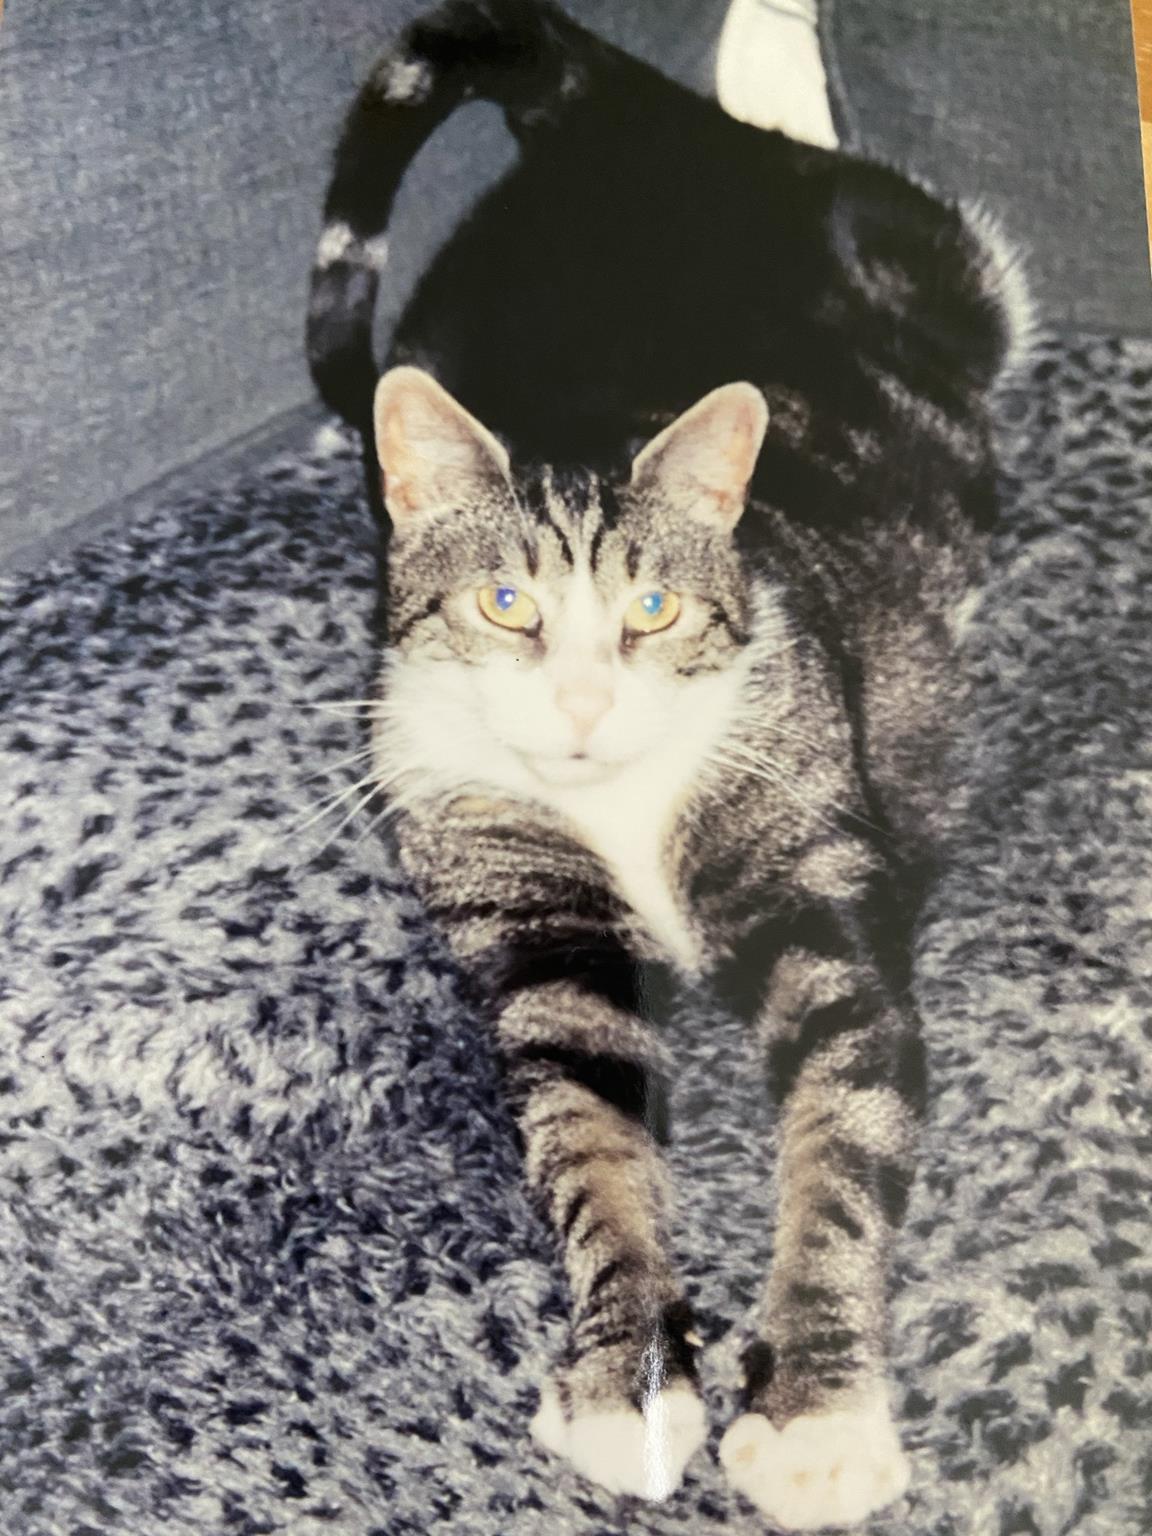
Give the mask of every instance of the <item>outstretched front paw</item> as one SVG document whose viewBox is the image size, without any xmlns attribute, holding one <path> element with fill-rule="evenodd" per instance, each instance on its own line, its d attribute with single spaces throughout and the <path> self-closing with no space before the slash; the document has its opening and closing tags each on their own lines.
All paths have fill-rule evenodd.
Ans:
<svg viewBox="0 0 1152 1536">
<path fill-rule="evenodd" d="M 705 1411 L 699 1396 L 688 1385 L 676 1385 L 662 1389 L 646 1403 L 643 1414 L 628 1404 L 590 1406 L 565 1417 L 555 1388 L 546 1388 L 531 1428 L 535 1440 L 548 1450 L 568 1460 L 583 1475 L 614 1493 L 635 1495 L 654 1501 L 666 1499 L 679 1487 L 686 1464 L 706 1438 Z"/>
<path fill-rule="evenodd" d="M 909 1483 L 909 1467 L 885 1403 L 878 1401 L 865 1408 L 799 1416 L 777 1430 L 765 1415 L 746 1413 L 731 1424 L 720 1446 L 720 1456 L 730 1482 L 772 1520 L 785 1529 L 802 1531 L 856 1523 L 900 1497 Z"/>
</svg>

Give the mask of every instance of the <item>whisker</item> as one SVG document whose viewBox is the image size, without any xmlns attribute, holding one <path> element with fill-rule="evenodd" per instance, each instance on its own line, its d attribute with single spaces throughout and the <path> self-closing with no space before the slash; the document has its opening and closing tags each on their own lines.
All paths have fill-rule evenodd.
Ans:
<svg viewBox="0 0 1152 1536">
<path fill-rule="evenodd" d="M 809 747 L 818 752 L 828 752 L 829 744 L 819 740 L 782 722 L 767 723 L 765 728 L 773 734 Z"/>
<path fill-rule="evenodd" d="M 374 815 L 365 829 L 356 839 L 356 845 L 362 842 L 376 829 L 390 817 L 395 815 L 402 807 L 396 802 L 390 802 L 380 811 Z"/>
<path fill-rule="evenodd" d="M 383 792 L 383 786 L 375 783 L 365 796 L 342 819 L 331 834 L 327 843 L 323 846 L 327 847 L 352 820 L 379 794 Z"/>
<path fill-rule="evenodd" d="M 875 832 L 883 834 L 884 829 L 859 812 L 837 800 L 833 800 L 828 803 L 828 809 L 841 816 L 846 817 Z M 802 783 L 798 776 L 783 768 L 780 764 L 752 751 L 748 760 L 758 767 L 770 770 L 794 786 Z M 792 792 L 797 799 L 801 798 L 794 787 Z M 811 809 L 819 813 L 819 808 L 812 804 Z M 744 752 L 750 752 L 749 748 L 743 747 Z"/>
<path fill-rule="evenodd" d="M 786 793 L 801 807 L 831 826 L 835 826 L 835 822 L 826 810 L 810 802 L 794 788 L 795 781 L 775 764 L 751 754 L 730 756 L 726 755 L 729 750 L 735 748 L 737 744 L 729 744 L 725 749 L 715 749 L 712 755 L 718 761 L 738 771 L 743 771 L 764 782 L 775 785 Z"/>
<path fill-rule="evenodd" d="M 332 845 L 346 826 L 369 805 L 375 796 L 384 792 L 386 785 L 379 783 L 374 785 L 368 792 L 339 823 L 323 843 L 316 851 L 313 857 L 318 857 Z M 393 808 L 390 805 L 385 807 L 385 813 Z"/>
<path fill-rule="evenodd" d="M 371 782 L 375 776 L 374 772 L 369 772 L 350 784 L 346 783 L 338 788 L 327 792 L 310 807 L 306 807 L 302 815 L 314 810 L 319 810 L 321 806 L 338 803 Z"/>
<path fill-rule="evenodd" d="M 765 771 L 782 778 L 795 786 L 804 783 L 800 777 L 775 759 L 739 743 L 726 743 L 724 749 L 749 765 Z"/>
<path fill-rule="evenodd" d="M 724 750 L 735 753 L 750 762 L 755 763 L 787 776 L 797 782 L 801 782 L 798 776 L 774 758 L 763 752 L 758 748 L 741 741 L 729 741 L 720 744 Z"/>
<path fill-rule="evenodd" d="M 736 760 L 752 772 L 764 771 L 772 776 L 771 781 L 778 783 L 796 800 L 831 825 L 837 825 L 828 814 L 802 796 L 795 787 L 801 781 L 777 763 L 764 757 L 742 743 L 733 742 L 725 744 L 725 750 L 732 750 L 744 755 Z M 878 833 L 882 833 L 883 829 L 861 814 L 837 801 L 831 801 L 827 809 L 849 819 Z"/>
<path fill-rule="evenodd" d="M 378 776 L 374 770 L 354 783 L 325 796 L 302 813 L 307 819 L 299 823 L 291 823 L 287 830 L 294 833 L 300 833 L 305 831 L 317 822 L 337 810 L 339 806 L 369 784 L 378 787 Z"/>
<path fill-rule="evenodd" d="M 333 843 L 345 827 L 371 803 L 374 797 L 391 789 L 403 775 L 398 772 L 374 772 L 340 792 L 339 797 L 332 804 L 327 804 L 320 816 L 313 816 L 303 827 L 290 826 L 287 830 L 304 832 L 318 820 L 336 810 L 340 801 L 348 799 L 348 795 L 362 789 L 370 777 L 375 780 L 367 791 L 341 820 L 325 840 L 299 856 L 293 863 L 293 868 L 300 869 L 321 856 Z M 384 810 L 389 813 L 401 809 L 399 803 L 393 799 Z"/>
<path fill-rule="evenodd" d="M 375 750 L 374 744 L 369 743 L 350 755 L 343 758 L 303 777 L 300 783 L 309 783 L 328 775 L 370 756 Z"/>
</svg>

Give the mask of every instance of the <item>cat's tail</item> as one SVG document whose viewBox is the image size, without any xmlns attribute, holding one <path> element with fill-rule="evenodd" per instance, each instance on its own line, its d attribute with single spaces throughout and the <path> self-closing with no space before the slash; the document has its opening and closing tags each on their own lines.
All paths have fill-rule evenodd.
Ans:
<svg viewBox="0 0 1152 1536">
<path fill-rule="evenodd" d="M 380 276 L 388 258 L 386 232 L 396 191 L 410 162 L 436 127 L 467 99 L 487 99 L 503 106 L 512 131 L 521 137 L 561 115 L 569 103 L 585 94 L 590 76 L 606 66 L 616 53 L 542 0 L 450 0 L 412 24 L 380 58 L 352 106 L 341 137 L 325 205 L 325 223 L 314 262 L 307 326 L 307 350 L 313 378 L 325 403 L 362 431 L 368 427 L 377 372 L 372 350 L 372 319 Z"/>
</svg>

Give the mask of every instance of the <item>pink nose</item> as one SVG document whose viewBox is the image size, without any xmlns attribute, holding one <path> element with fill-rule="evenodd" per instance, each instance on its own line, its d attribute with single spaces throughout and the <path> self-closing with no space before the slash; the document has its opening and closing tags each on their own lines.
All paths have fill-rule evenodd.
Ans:
<svg viewBox="0 0 1152 1536">
<path fill-rule="evenodd" d="M 572 721 L 580 738 L 584 739 L 590 736 L 596 725 L 613 705 L 613 691 L 608 687 L 593 683 L 573 683 L 560 686 L 557 690 L 556 701 L 559 708 Z"/>
</svg>

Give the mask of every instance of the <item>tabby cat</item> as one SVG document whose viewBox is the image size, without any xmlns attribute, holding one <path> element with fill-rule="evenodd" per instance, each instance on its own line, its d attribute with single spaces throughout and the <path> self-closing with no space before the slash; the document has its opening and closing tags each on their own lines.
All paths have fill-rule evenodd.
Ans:
<svg viewBox="0 0 1152 1536">
<path fill-rule="evenodd" d="M 1010 259 L 981 221 L 942 203 L 892 170 L 747 126 L 586 33 L 553 7 L 519 0 L 452 0 L 412 26 L 378 64 L 352 108 L 337 155 L 313 280 L 308 344 L 320 391 L 373 444 L 387 517 L 387 636 L 374 729 L 376 781 L 391 800 L 401 860 L 491 1019 L 523 1137 L 527 1175 L 559 1233 L 574 1307 L 570 1339 L 532 1424 L 537 1441 L 612 1491 L 665 1498 L 705 1438 L 692 1317 L 668 1254 L 660 1018 L 667 977 L 708 983 L 761 1034 L 777 1103 L 780 1194 L 774 1260 L 745 1361 L 744 1410 L 724 1436 L 720 1456 L 732 1484 L 783 1527 L 853 1522 L 901 1495 L 908 1473 L 886 1399 L 884 1271 L 908 1194 L 926 1071 L 909 979 L 912 926 L 948 822 L 948 728 L 962 701 L 953 649 L 996 509 L 988 398 L 1020 337 L 1021 298 Z M 461 102 L 478 97 L 500 104 L 521 152 L 432 263 L 394 332 L 390 369 L 378 381 L 370 329 L 396 186 L 423 141 Z"/>
</svg>

